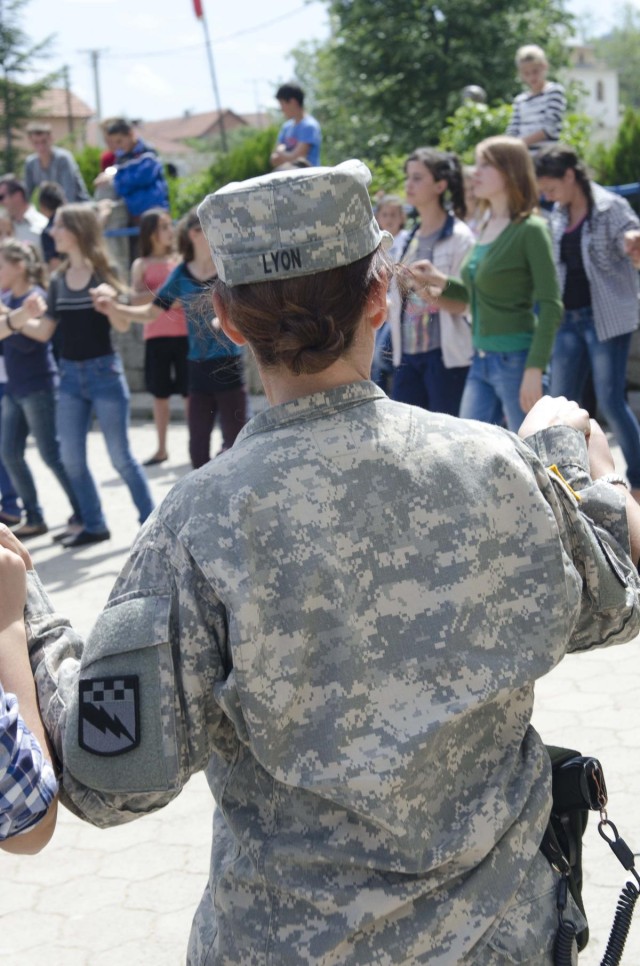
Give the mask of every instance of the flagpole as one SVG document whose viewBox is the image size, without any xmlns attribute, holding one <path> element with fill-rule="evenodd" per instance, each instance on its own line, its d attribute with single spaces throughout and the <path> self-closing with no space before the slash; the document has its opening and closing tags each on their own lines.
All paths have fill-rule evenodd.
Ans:
<svg viewBox="0 0 640 966">
<path fill-rule="evenodd" d="M 203 0 L 193 0 L 195 15 L 202 22 L 205 38 L 205 42 L 213 91 L 219 118 L 219 123 L 220 135 L 223 152 L 227 154 L 228 150 L 223 114 L 220 101 L 215 71 L 213 56 L 206 16 L 204 11 Z"/>
</svg>

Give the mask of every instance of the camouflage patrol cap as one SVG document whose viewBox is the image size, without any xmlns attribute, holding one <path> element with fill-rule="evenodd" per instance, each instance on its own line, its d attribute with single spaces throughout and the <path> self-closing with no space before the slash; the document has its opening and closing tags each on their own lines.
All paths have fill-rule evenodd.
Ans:
<svg viewBox="0 0 640 966">
<path fill-rule="evenodd" d="M 389 248 L 393 237 L 380 229 L 374 217 L 367 187 L 371 180 L 369 169 L 359 160 L 350 160 L 333 167 L 300 168 L 282 171 L 227 185 L 205 199 L 198 208 L 198 216 L 209 243 L 219 277 L 229 286 L 315 274 L 349 264 L 373 252 L 381 242 Z"/>
</svg>

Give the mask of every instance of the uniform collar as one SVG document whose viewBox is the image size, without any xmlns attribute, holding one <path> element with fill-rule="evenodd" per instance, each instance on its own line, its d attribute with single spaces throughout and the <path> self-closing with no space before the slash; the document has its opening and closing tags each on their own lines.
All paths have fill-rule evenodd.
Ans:
<svg viewBox="0 0 640 966">
<path fill-rule="evenodd" d="M 236 440 L 236 445 L 249 437 L 260 433 L 269 432 L 292 423 L 322 418 L 369 401 L 387 398 L 385 393 L 372 381 L 363 381 L 343 385 L 326 391 L 300 397 L 291 401 L 271 407 L 251 419 L 241 431 Z"/>
</svg>

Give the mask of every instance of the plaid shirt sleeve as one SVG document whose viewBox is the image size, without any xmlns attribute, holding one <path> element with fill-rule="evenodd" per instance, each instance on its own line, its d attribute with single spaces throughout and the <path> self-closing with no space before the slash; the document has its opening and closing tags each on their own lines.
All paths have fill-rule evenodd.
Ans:
<svg viewBox="0 0 640 966">
<path fill-rule="evenodd" d="M 57 783 L 53 770 L 44 756 L 39 743 L 29 730 L 19 713 L 17 698 L 12 694 L 4 692 L 0 685 L 0 842 L 28 830 L 44 817 L 58 790 Z"/>
</svg>

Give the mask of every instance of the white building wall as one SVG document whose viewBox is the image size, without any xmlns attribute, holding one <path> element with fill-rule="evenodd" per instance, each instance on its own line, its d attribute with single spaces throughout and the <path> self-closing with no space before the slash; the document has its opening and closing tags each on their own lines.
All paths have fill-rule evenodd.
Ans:
<svg viewBox="0 0 640 966">
<path fill-rule="evenodd" d="M 583 92 L 577 108 L 594 120 L 593 136 L 594 140 L 610 143 L 615 139 L 620 121 L 619 87 L 617 71 L 607 68 L 596 60 L 592 48 L 576 44 L 571 52 L 572 65 L 562 71 L 562 81 L 567 85 L 572 81 L 576 81 Z"/>
</svg>

